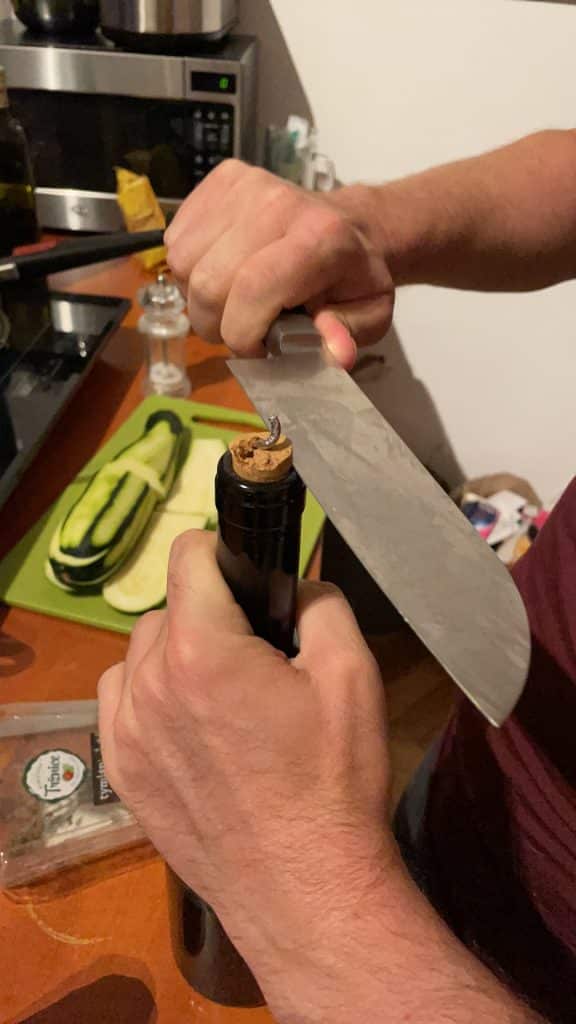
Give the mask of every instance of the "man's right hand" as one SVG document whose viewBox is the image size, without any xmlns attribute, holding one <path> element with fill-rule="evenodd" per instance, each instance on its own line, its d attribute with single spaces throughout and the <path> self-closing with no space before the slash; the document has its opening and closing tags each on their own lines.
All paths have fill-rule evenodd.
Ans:
<svg viewBox="0 0 576 1024">
<path fill-rule="evenodd" d="M 195 331 L 210 342 L 224 342 L 240 356 L 261 355 L 263 340 L 271 323 L 282 310 L 305 304 L 325 342 L 342 365 L 353 366 L 357 344 L 371 344 L 383 337 L 391 322 L 394 299 L 394 287 L 375 232 L 375 218 L 371 217 L 369 188 L 357 186 L 326 194 L 310 193 L 263 170 L 229 159 L 218 166 L 188 197 L 165 234 L 169 265 L 188 299 L 189 314 Z"/>
</svg>

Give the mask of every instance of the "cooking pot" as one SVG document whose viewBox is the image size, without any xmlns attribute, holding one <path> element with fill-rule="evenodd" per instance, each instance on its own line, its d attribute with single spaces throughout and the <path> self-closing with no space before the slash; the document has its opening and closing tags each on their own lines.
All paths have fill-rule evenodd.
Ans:
<svg viewBox="0 0 576 1024">
<path fill-rule="evenodd" d="M 172 52 L 180 50 L 202 41 L 208 42 L 217 41 L 227 34 L 235 23 L 237 15 L 237 0 L 139 0 L 100 0 L 102 32 L 115 42 L 130 49 L 152 50 L 158 52 Z"/>
<path fill-rule="evenodd" d="M 12 4 L 15 14 L 21 22 L 34 32 L 52 33 L 56 34 L 70 32 L 80 34 L 92 32 L 98 24 L 99 18 L 99 0 L 12 0 Z"/>
</svg>

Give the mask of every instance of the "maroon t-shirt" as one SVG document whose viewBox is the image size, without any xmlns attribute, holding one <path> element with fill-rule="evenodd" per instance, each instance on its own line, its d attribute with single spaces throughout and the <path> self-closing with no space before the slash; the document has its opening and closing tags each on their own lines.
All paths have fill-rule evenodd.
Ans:
<svg viewBox="0 0 576 1024">
<path fill-rule="evenodd" d="M 565 492 L 531 550 L 516 566 L 514 575 L 528 611 L 533 647 L 529 679 L 515 713 L 500 730 L 490 726 L 466 699 L 461 701 L 445 736 L 437 766 L 431 782 L 424 832 L 424 846 L 432 899 L 457 935 L 502 974 L 549 1020 L 563 1024 L 576 1021 L 576 479 Z"/>
</svg>

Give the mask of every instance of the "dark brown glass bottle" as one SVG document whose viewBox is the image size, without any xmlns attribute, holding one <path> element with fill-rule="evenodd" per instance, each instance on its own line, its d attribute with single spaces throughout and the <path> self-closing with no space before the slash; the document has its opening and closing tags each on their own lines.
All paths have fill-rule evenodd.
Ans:
<svg viewBox="0 0 576 1024">
<path fill-rule="evenodd" d="M 35 242 L 38 238 L 38 224 L 37 220 L 32 166 L 26 138 L 23 128 L 10 111 L 4 70 L 0 67 L 0 255 L 9 255 L 18 246 Z"/>
<path fill-rule="evenodd" d="M 216 500 L 219 516 L 217 556 L 221 570 L 236 599 L 243 609 L 255 633 L 289 655 L 294 654 L 294 640 L 301 520 L 305 498 L 305 486 L 293 467 L 283 479 L 268 483 L 250 483 L 235 474 L 229 451 L 220 459 L 216 481 Z M 182 974 L 194 989 L 214 1002 L 234 1007 L 253 1007 L 263 1005 L 264 1001 L 257 983 L 245 962 L 227 937 L 213 911 L 175 876 L 170 874 L 170 894 L 172 929 L 175 955 Z"/>
</svg>

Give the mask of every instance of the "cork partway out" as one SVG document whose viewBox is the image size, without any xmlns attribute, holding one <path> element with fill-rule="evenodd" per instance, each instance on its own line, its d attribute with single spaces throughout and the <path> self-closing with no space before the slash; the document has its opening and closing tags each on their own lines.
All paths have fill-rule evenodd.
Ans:
<svg viewBox="0 0 576 1024">
<path fill-rule="evenodd" d="M 234 471 L 240 478 L 253 483 L 269 483 L 283 479 L 291 469 L 293 458 L 293 449 L 291 441 L 280 433 L 280 425 L 277 419 L 272 418 L 269 432 L 257 432 L 242 435 L 234 439 L 229 445 Z"/>
</svg>

